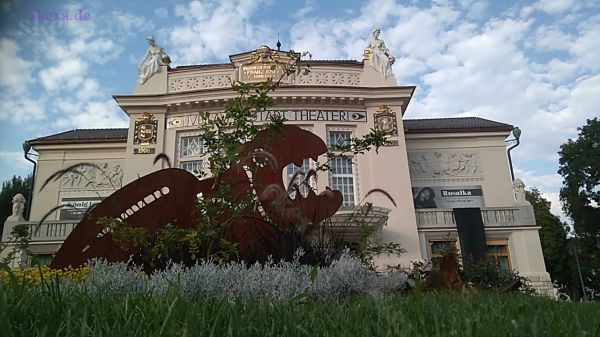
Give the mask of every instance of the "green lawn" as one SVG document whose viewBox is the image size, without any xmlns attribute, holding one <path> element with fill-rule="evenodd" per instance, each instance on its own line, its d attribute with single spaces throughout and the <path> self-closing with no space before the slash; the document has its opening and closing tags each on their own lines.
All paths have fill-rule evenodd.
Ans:
<svg viewBox="0 0 600 337">
<path fill-rule="evenodd" d="M 189 299 L 177 294 L 157 296 L 142 295 L 118 296 L 113 295 L 59 294 L 56 289 L 48 290 L 0 287 L 0 333 L 1 337 L 18 336 L 260 336 L 483 336 L 487 337 L 500 336 L 600 336 L 600 303 L 565 303 L 522 295 L 501 295 L 489 293 L 461 295 L 454 294 L 392 295 L 382 298 L 356 297 L 341 303 L 322 303 L 294 301 L 278 305 L 268 303 L 234 304 L 223 301 L 208 301 Z"/>
</svg>

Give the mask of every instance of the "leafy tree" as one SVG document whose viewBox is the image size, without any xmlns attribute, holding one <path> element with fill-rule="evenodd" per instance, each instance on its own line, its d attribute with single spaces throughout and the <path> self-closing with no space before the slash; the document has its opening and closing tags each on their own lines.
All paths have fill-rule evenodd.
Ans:
<svg viewBox="0 0 600 337">
<path fill-rule="evenodd" d="M 27 199 L 31 189 L 32 176 L 29 175 L 25 178 L 14 176 L 10 179 L 3 182 L 2 185 L 2 189 L 0 193 L 0 233 L 2 233 L 3 227 L 6 220 L 12 213 L 12 200 L 14 196 L 19 193 L 23 194 Z M 27 200 L 28 204 L 31 200 Z"/>
<path fill-rule="evenodd" d="M 564 211 L 573 221 L 576 245 L 580 259 L 581 271 L 585 287 L 589 287 L 591 292 L 600 293 L 600 168 L 600 120 L 595 119 L 587 120 L 587 124 L 580 128 L 578 138 L 574 140 L 569 139 L 561 148 L 559 152 L 560 173 L 564 179 L 560 193 L 560 197 Z"/>
<path fill-rule="evenodd" d="M 546 269 L 550 274 L 553 281 L 563 288 L 569 286 L 571 282 L 571 269 L 568 263 L 572 257 L 569 253 L 569 249 L 567 236 L 568 230 L 566 224 L 562 223 L 558 217 L 550 212 L 551 207 L 551 203 L 542 196 L 538 189 L 534 188 L 526 193 L 526 198 L 531 204 L 533 208 L 537 225 L 540 226 L 539 234 L 545 261 Z"/>
</svg>

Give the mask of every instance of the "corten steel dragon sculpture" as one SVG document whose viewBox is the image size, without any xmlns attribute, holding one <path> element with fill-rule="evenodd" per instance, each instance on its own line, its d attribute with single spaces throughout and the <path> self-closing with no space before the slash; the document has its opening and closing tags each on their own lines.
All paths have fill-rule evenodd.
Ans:
<svg viewBox="0 0 600 337">
<path fill-rule="evenodd" d="M 298 192 L 293 200 L 289 197 L 282 180 L 282 171 L 290 163 L 301 166 L 303 159 L 309 157 L 315 160 L 327 151 L 325 143 L 317 136 L 296 126 L 285 125 L 280 131 L 266 129 L 260 131 L 253 140 L 244 145 L 242 158 L 221 175 L 219 183 L 231 186 L 233 200 L 242 199 L 251 188 L 255 190 L 259 207 L 251 214 L 239 218 L 229 226 L 225 239 L 237 243 L 240 259 L 258 259 L 278 252 L 285 233 L 293 232 L 296 226 L 303 224 L 316 225 L 336 212 L 342 204 L 341 192 L 328 189 L 318 195 L 312 190 L 305 199 Z M 90 258 L 101 257 L 110 262 L 127 260 L 129 255 L 117 246 L 111 235 L 97 220 L 104 217 L 120 219 L 130 225 L 143 228 L 154 234 L 168 224 L 183 228 L 190 228 L 196 225 L 195 205 L 201 192 L 204 198 L 209 197 L 217 186 L 214 178 L 199 180 L 191 173 L 181 169 L 169 168 L 151 173 L 132 182 L 118 190 L 94 207 L 75 228 L 62 245 L 51 264 L 51 268 L 63 268 L 69 266 L 81 266 Z M 244 166 L 255 160 L 269 160 L 268 165 L 258 165 L 253 176 L 249 178 Z"/>
</svg>

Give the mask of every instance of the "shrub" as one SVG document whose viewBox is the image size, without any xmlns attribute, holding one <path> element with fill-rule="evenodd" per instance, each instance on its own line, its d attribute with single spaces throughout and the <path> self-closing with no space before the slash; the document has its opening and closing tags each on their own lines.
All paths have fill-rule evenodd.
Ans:
<svg viewBox="0 0 600 337">
<path fill-rule="evenodd" d="M 62 291 L 82 291 L 92 295 L 97 294 L 120 295 L 131 294 L 162 295 L 173 291 L 180 292 L 187 297 L 201 299 L 223 299 L 233 302 L 247 302 L 264 300 L 276 303 L 297 299 L 339 302 L 353 295 L 361 294 L 380 295 L 405 289 L 407 279 L 405 273 L 397 272 L 380 275 L 363 265 L 360 260 L 345 253 L 337 260 L 327 267 L 314 267 L 298 262 L 301 255 L 298 251 L 292 261 L 268 261 L 262 265 L 257 263 L 249 266 L 241 262 L 234 262 L 218 265 L 209 261 L 202 261 L 190 267 L 180 264 L 171 264 L 165 269 L 149 275 L 142 272 L 140 268 L 131 268 L 125 263 L 107 263 L 100 260 L 90 261 L 88 277 L 83 283 L 72 282 L 68 279 L 60 283 Z"/>
</svg>

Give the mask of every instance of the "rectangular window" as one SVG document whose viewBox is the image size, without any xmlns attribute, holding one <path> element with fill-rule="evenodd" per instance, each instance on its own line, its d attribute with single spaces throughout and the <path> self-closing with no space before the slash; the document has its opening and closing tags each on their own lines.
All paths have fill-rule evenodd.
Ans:
<svg viewBox="0 0 600 337">
<path fill-rule="evenodd" d="M 498 272 L 502 274 L 506 274 L 512 270 L 508 245 L 508 241 L 504 239 L 500 239 L 498 240 L 487 240 L 486 247 L 486 255 L 494 260 L 498 269 Z"/>
<path fill-rule="evenodd" d="M 355 205 L 355 187 L 352 161 L 350 157 L 336 157 L 331 160 L 330 165 L 331 169 L 329 175 L 330 180 L 329 183 L 331 189 L 341 191 L 343 198 L 343 206 L 350 206 Z"/>
<path fill-rule="evenodd" d="M 181 161 L 180 164 L 180 168 L 194 174 L 198 174 L 203 171 L 202 170 L 202 161 L 198 160 L 194 161 Z"/>
<path fill-rule="evenodd" d="M 175 152 L 178 154 L 177 167 L 185 170 L 197 176 L 203 172 L 203 162 L 202 158 L 205 154 L 204 140 L 201 135 L 180 135 L 178 143 L 178 150 Z"/>
<path fill-rule="evenodd" d="M 292 164 L 288 165 L 286 170 L 287 180 L 289 188 L 288 192 L 290 197 L 294 199 L 296 195 L 296 191 L 299 191 L 302 196 L 306 197 L 311 189 L 315 187 L 314 182 L 312 178 L 305 182 L 304 183 L 306 175 L 310 171 L 311 167 L 310 159 L 304 159 L 301 167 L 297 167 L 296 165 Z M 299 174 L 294 177 L 294 176 L 299 170 L 305 174 Z M 291 178 L 294 178 L 294 183 L 290 184 Z"/>
<path fill-rule="evenodd" d="M 43 266 L 48 265 L 52 262 L 53 256 L 50 254 L 36 254 L 34 255 L 29 257 L 29 265 L 32 266 L 38 266 L 36 265 Z"/>
<path fill-rule="evenodd" d="M 201 136 L 190 136 L 186 137 L 181 137 L 180 144 L 180 158 L 185 158 L 189 157 L 200 156 L 204 154 L 204 142 Z"/>
<path fill-rule="evenodd" d="M 329 185 L 331 189 L 341 191 L 343 198 L 343 206 L 355 206 L 357 197 L 356 194 L 356 183 L 354 175 L 354 168 L 351 156 L 341 156 L 332 159 L 330 163 L 331 169 L 329 173 Z M 328 130 L 327 135 L 327 144 L 330 149 L 336 146 L 342 146 L 351 144 L 352 131 L 346 130 Z"/>
<path fill-rule="evenodd" d="M 328 148 L 332 148 L 334 146 L 342 146 L 350 144 L 350 141 L 352 133 L 351 131 L 329 131 L 328 133 L 327 142 Z"/>
<path fill-rule="evenodd" d="M 429 252 L 433 270 L 439 270 L 439 265 L 442 257 L 447 253 L 452 251 L 456 251 L 456 240 L 429 240 Z"/>
</svg>

